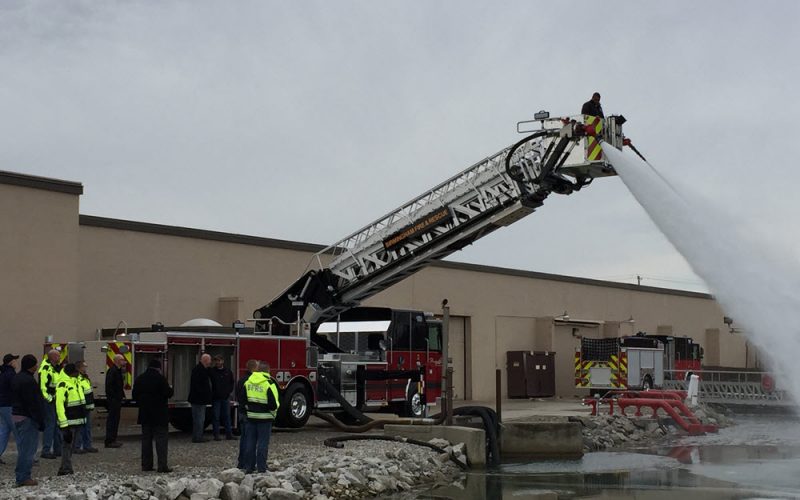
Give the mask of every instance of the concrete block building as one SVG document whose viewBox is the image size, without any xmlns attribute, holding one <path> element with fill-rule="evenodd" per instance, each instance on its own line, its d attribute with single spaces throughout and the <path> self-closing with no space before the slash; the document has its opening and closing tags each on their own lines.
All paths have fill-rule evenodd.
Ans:
<svg viewBox="0 0 800 500">
<path fill-rule="evenodd" d="M 121 320 L 132 326 L 146 326 L 158 322 L 172 326 L 197 317 L 212 318 L 224 325 L 251 317 L 252 311 L 265 304 L 299 276 L 321 245 L 82 215 L 78 207 L 83 186 L 79 183 L 0 171 L 0 352 L 41 354 L 46 335 L 59 342 L 94 339 L 101 328 L 114 328 Z M 573 354 L 580 336 L 611 337 L 643 331 L 692 337 L 705 348 L 705 366 L 754 367 L 758 358 L 743 336 L 729 331 L 718 304 L 708 294 L 445 261 L 433 265 L 370 299 L 367 304 L 439 312 L 444 298 L 451 304 L 450 352 L 455 368 L 456 397 L 486 401 L 494 398 L 495 368 L 503 370 L 504 388 L 506 352 L 514 349 L 556 352 L 556 392 L 561 398 L 582 394 L 574 389 Z"/>
</svg>

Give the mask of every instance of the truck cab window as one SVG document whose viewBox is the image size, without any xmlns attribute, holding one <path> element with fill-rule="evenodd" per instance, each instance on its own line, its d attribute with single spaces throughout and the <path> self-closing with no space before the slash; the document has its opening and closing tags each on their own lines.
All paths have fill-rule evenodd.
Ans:
<svg viewBox="0 0 800 500">
<path fill-rule="evenodd" d="M 442 327 L 441 323 L 433 323 L 428 325 L 428 349 L 433 352 L 442 352 Z"/>
</svg>

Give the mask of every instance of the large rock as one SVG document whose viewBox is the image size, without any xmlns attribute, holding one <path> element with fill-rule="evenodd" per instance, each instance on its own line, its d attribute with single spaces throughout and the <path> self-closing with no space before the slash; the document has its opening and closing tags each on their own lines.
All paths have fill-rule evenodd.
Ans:
<svg viewBox="0 0 800 500">
<path fill-rule="evenodd" d="M 234 482 L 228 482 L 223 487 L 220 493 L 221 500 L 249 500 L 252 496 L 252 489 L 245 486 L 242 486 Z"/>
<path fill-rule="evenodd" d="M 231 482 L 239 484 L 245 477 L 245 472 L 237 468 L 231 468 L 223 471 L 219 474 L 218 479 L 224 483 L 229 483 Z"/>
<path fill-rule="evenodd" d="M 268 488 L 265 492 L 268 499 L 271 500 L 303 500 L 304 496 L 302 494 L 280 488 Z"/>
<path fill-rule="evenodd" d="M 279 488 L 281 484 L 277 477 L 276 477 L 271 474 L 265 474 L 258 478 L 255 482 L 255 489 L 272 488 Z"/>
<path fill-rule="evenodd" d="M 167 500 L 175 500 L 183 493 L 186 488 L 186 482 L 182 480 L 177 480 L 168 483 L 163 497 Z"/>
<path fill-rule="evenodd" d="M 224 485 L 221 481 L 215 478 L 209 478 L 199 481 L 193 482 L 189 485 L 187 485 L 187 493 L 190 493 L 193 498 L 196 495 L 204 496 L 207 498 L 218 498 L 221 490 Z"/>
</svg>

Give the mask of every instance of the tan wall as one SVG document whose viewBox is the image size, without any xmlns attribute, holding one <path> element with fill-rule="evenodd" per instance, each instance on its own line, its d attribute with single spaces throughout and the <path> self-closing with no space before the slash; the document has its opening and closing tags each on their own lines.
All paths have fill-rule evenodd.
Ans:
<svg viewBox="0 0 800 500">
<path fill-rule="evenodd" d="M 52 334 L 59 340 L 93 339 L 96 329 L 114 327 L 122 319 L 132 326 L 146 326 L 157 321 L 172 326 L 197 317 L 208 317 L 227 325 L 234 319 L 248 319 L 254 309 L 267 303 L 300 275 L 309 263 L 311 252 L 78 224 L 78 196 L 0 184 L 0 235 L 0 262 L 4 263 L 4 278 L 0 290 L 0 337 L 9 350 L 39 352 L 43 335 Z M 442 299 L 448 298 L 452 316 L 461 318 L 450 348 L 462 353 L 457 361 L 457 390 L 469 399 L 493 400 L 495 368 L 503 370 L 503 389 L 505 393 L 505 357 L 508 350 L 547 350 L 556 352 L 557 390 L 564 397 L 573 396 L 573 354 L 577 337 L 565 326 L 552 327 L 552 318 L 567 311 L 571 318 L 603 323 L 596 328 L 581 327 L 580 335 L 607 336 L 662 331 L 691 336 L 706 348 L 706 357 L 728 366 L 745 366 L 745 342 L 741 335 L 728 334 L 718 305 L 708 298 L 524 276 L 508 272 L 434 266 L 426 269 L 370 299 L 366 304 L 419 309 L 439 313 Z"/>
<path fill-rule="evenodd" d="M 0 184 L 0 337 L 3 351 L 41 356 L 43 338 L 50 334 L 57 338 L 72 337 L 76 334 L 78 285 L 79 280 L 78 263 L 79 234 L 78 217 L 79 199 L 78 195 L 4 184 Z"/>
</svg>

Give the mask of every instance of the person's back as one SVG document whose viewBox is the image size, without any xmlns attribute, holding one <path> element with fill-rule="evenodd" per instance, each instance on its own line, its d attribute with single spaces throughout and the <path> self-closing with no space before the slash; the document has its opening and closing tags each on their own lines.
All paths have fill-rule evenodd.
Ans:
<svg viewBox="0 0 800 500">
<path fill-rule="evenodd" d="M 150 367 L 143 373 L 138 376 L 134 383 L 132 397 L 137 403 L 139 410 L 138 419 L 137 423 L 153 425 L 168 424 L 169 420 L 168 401 L 173 394 L 173 390 L 169 385 L 166 379 L 156 367 Z"/>
<path fill-rule="evenodd" d="M 12 382 L 16 375 L 16 370 L 9 364 L 3 364 L 0 368 L 0 407 L 8 407 L 12 406 Z"/>
</svg>

